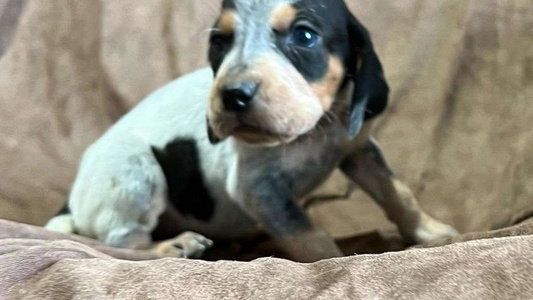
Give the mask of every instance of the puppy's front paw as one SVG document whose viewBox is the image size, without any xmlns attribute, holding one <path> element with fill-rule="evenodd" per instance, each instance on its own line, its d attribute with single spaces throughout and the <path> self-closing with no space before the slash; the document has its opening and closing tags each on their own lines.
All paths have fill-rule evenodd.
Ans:
<svg viewBox="0 0 533 300">
<path fill-rule="evenodd" d="M 205 250 L 213 246 L 213 242 L 202 235 L 192 232 L 184 232 L 175 238 L 158 243 L 156 247 L 153 250 L 156 254 L 167 257 L 192 258 L 196 258 L 201 257 Z"/>
<path fill-rule="evenodd" d="M 433 218 L 428 215 L 424 215 L 421 219 L 420 223 L 416 229 L 412 238 L 414 242 L 418 244 L 423 243 L 428 243 L 447 238 L 451 238 L 459 235 L 458 231 L 451 226 L 441 222 Z"/>
</svg>

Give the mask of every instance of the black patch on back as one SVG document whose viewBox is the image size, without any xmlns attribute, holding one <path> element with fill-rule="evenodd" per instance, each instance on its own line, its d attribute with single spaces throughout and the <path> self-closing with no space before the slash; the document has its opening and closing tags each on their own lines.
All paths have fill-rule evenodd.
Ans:
<svg viewBox="0 0 533 300">
<path fill-rule="evenodd" d="M 190 215 L 198 220 L 209 221 L 213 215 L 214 211 L 214 201 L 209 195 L 204 183 L 200 170 L 198 153 L 196 145 L 193 140 L 177 139 L 166 145 L 164 149 L 159 149 L 152 147 L 153 153 L 161 166 L 167 181 L 168 189 L 168 197 L 169 201 L 180 213 Z"/>
</svg>

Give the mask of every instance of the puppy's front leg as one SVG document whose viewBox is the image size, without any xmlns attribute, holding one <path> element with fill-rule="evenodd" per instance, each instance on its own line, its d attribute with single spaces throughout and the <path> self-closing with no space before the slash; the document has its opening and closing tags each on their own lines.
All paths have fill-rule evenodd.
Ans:
<svg viewBox="0 0 533 300">
<path fill-rule="evenodd" d="M 371 196 L 384 210 L 388 218 L 392 221 L 397 224 L 399 230 L 402 235 L 408 242 L 415 243 L 427 242 L 448 237 L 452 237 L 458 234 L 454 228 L 435 219 L 425 212 L 421 207 L 409 187 L 396 178 L 393 173 L 389 168 L 378 146 L 370 136 L 363 136 L 367 130 L 362 130 L 363 135 L 356 140 L 357 145 L 352 153 L 345 158 L 341 165 L 341 170 Z"/>
<path fill-rule="evenodd" d="M 327 258 L 342 256 L 341 252 L 330 235 L 326 231 L 314 228 L 309 219 L 301 207 L 292 199 L 290 184 L 284 178 L 283 174 L 277 173 L 264 176 L 252 181 L 253 182 L 243 195 L 242 203 L 248 213 L 259 223 L 262 228 L 273 237 L 283 250 L 287 252 L 293 260 L 304 262 L 312 262 Z"/>
</svg>

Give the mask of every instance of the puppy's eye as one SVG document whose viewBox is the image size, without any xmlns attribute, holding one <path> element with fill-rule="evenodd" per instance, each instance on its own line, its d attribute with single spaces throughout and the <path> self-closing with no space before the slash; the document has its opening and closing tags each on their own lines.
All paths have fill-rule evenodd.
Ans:
<svg viewBox="0 0 533 300">
<path fill-rule="evenodd" d="M 295 28 L 292 34 L 291 39 L 292 43 L 297 46 L 307 48 L 313 48 L 318 44 L 319 38 L 318 34 L 313 30 L 309 28 L 305 27 L 299 27 Z"/>
</svg>

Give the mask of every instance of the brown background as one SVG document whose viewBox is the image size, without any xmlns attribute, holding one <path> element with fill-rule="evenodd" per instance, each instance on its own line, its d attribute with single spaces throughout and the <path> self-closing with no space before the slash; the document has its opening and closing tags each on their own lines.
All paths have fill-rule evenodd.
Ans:
<svg viewBox="0 0 533 300">
<path fill-rule="evenodd" d="M 349 0 L 350 7 L 371 31 L 392 90 L 391 104 L 385 116 L 380 118 L 375 133 L 398 176 L 407 181 L 426 209 L 432 214 L 454 225 L 461 231 L 477 231 L 508 224 L 516 217 L 533 209 L 533 2 L 529 0 L 441 0 Z M 209 28 L 219 7 L 218 0 L 118 0 L 96 1 L 72 0 L 0 0 L 0 218 L 42 225 L 62 205 L 74 176 L 81 152 L 120 116 L 153 90 L 179 75 L 206 65 L 206 48 Z M 333 202 L 312 207 L 311 211 L 317 222 L 328 227 L 336 236 L 347 236 L 370 230 L 391 228 L 380 210 L 357 189 L 351 196 L 355 201 Z M 338 174 L 320 192 L 342 194 L 346 187 L 346 181 Z"/>
</svg>

